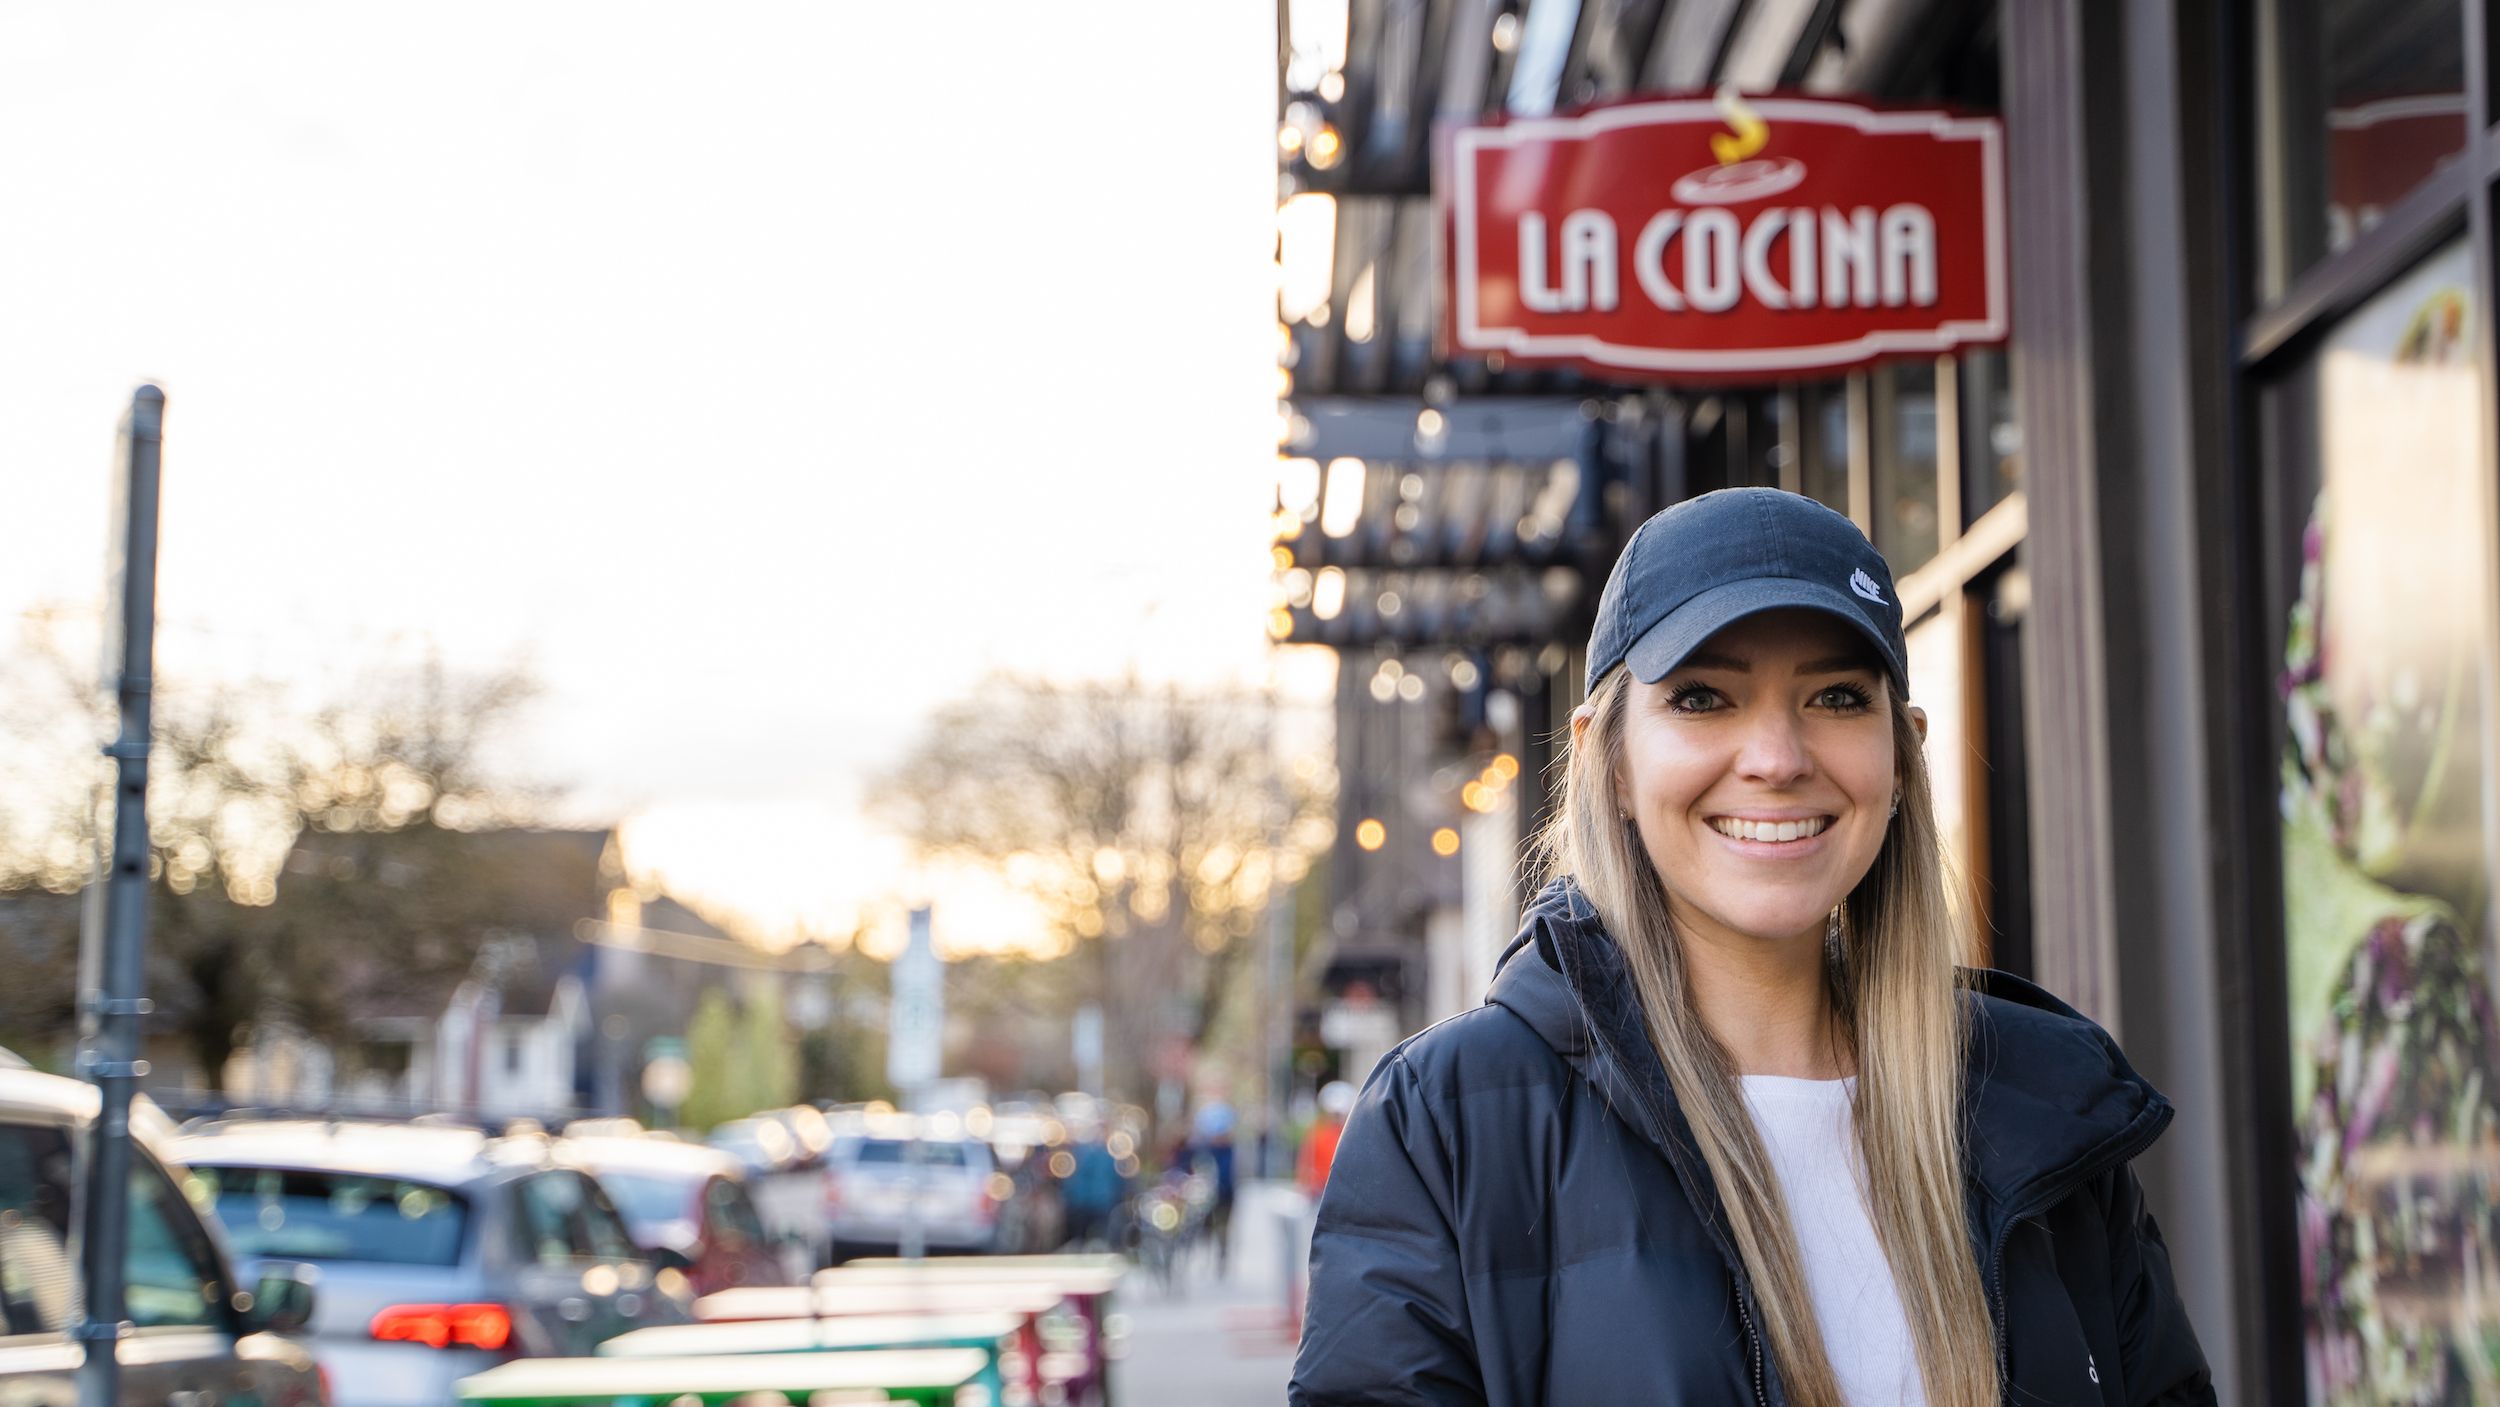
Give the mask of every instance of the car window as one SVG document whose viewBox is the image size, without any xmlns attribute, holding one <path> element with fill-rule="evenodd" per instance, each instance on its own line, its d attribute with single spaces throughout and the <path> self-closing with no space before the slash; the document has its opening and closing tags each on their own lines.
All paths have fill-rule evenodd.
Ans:
<svg viewBox="0 0 2500 1407">
<path fill-rule="evenodd" d="M 448 1266 L 459 1263 L 469 1204 L 458 1194 L 436 1186 L 391 1178 L 302 1170 L 196 1165 L 190 1170 L 191 1188 L 214 1209 L 236 1254 L 289 1259 L 355 1261 L 389 1264 Z"/>
<path fill-rule="evenodd" d="M 572 1174 L 581 1189 L 579 1215 L 587 1254 L 604 1259 L 635 1259 L 640 1254 L 630 1232 L 605 1192 L 596 1181 L 579 1174 Z"/>
<path fill-rule="evenodd" d="M 598 1181 L 629 1220 L 640 1222 L 656 1222 L 683 1219 L 691 1210 L 692 1196 L 685 1178 L 673 1175 L 603 1170 L 596 1175 Z"/>
<path fill-rule="evenodd" d="M 705 1192 L 706 1240 L 720 1240 L 723 1230 L 758 1245 L 766 1239 L 759 1215 L 748 1194 L 741 1185 L 726 1178 L 715 1178 L 708 1183 Z"/>
<path fill-rule="evenodd" d="M 10 1334 L 59 1333 L 82 1311 L 77 1272 L 68 1252 L 70 1218 L 71 1156 L 66 1131 L 50 1126 L 0 1125 L 0 1307 Z"/>
<path fill-rule="evenodd" d="M 143 1159 L 132 1173 L 126 1266 L 125 1308 L 129 1321 L 139 1327 L 211 1325 L 219 1321 L 218 1301 L 223 1293 L 215 1257 L 189 1205 L 161 1170 Z"/>
<path fill-rule="evenodd" d="M 907 1162 L 905 1141 L 897 1139 L 868 1139 L 859 1144 L 855 1160 L 861 1164 L 900 1166 Z M 962 1168 L 967 1163 L 965 1145 L 959 1142 L 926 1141 L 921 1144 L 921 1161 L 924 1166 Z"/>
<path fill-rule="evenodd" d="M 589 1253 L 582 1241 L 577 1212 L 581 1202 L 580 1180 L 568 1173 L 542 1173 L 525 1178 L 518 1186 L 516 1226 L 518 1237 L 517 1254 L 522 1261 L 555 1266 Z"/>
</svg>

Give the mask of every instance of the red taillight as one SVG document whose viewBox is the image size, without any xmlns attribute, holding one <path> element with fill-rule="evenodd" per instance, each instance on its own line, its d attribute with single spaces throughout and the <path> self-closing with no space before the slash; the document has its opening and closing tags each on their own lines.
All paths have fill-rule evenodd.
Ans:
<svg viewBox="0 0 2500 1407">
<path fill-rule="evenodd" d="M 839 1178 L 829 1173 L 824 1177 L 824 1205 L 829 1212 L 839 1210 L 842 1200 Z"/>
<path fill-rule="evenodd" d="M 421 1304 L 389 1306 L 375 1315 L 370 1325 L 371 1336 L 379 1341 L 422 1343 L 434 1348 L 473 1347 L 492 1351 L 504 1349 L 511 1341 L 512 1323 L 508 1310 L 499 1304 L 475 1303 L 467 1304 Z"/>
</svg>

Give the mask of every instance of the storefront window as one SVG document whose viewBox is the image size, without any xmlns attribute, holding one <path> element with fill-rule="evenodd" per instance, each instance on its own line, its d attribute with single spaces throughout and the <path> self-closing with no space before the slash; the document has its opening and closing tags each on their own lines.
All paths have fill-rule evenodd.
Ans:
<svg viewBox="0 0 2500 1407">
<path fill-rule="evenodd" d="M 1873 542 L 1899 576 L 1909 573 L 1933 558 L 1940 545 L 1937 478 L 1936 367 L 1931 360 L 1906 360 L 1877 370 L 1873 377 Z"/>
<path fill-rule="evenodd" d="M 2261 115 L 2259 129 L 2279 134 L 2270 165 L 2267 291 L 2277 294 L 2311 264 L 2350 243 L 2464 147 L 2467 131 L 2463 68 L 2464 34 L 2460 0 L 2276 0 L 2264 9 L 2273 59 L 2265 92 L 2272 111 Z"/>
<path fill-rule="evenodd" d="M 1799 491 L 1844 515 L 1850 512 L 1850 473 L 1851 451 L 1847 383 L 1837 381 L 1802 385 L 1796 393 L 1800 408 L 1801 456 Z"/>
<path fill-rule="evenodd" d="M 1794 410 L 1787 395 L 1774 391 L 1728 393 L 1704 398 L 1695 404 L 1691 418 L 1691 467 L 1696 492 L 1725 487 L 1783 487 L 1791 458 L 1796 452 L 1794 431 L 1789 422 Z"/>
<path fill-rule="evenodd" d="M 2324 1407 L 2370 1403 L 2492 1401 L 2500 1391 L 2500 1348 L 2487 1307 L 2500 1302 L 2500 1042 L 2494 1032 L 2480 659 L 2486 626 L 2481 491 L 2476 345 L 2484 340 L 2467 251 L 2458 244 L 2380 293 L 2334 331 L 2314 360 L 2268 391 L 2274 472 L 2292 489 L 2283 532 L 2298 534 L 2297 581 L 2284 620 L 2277 694 L 2284 714 L 2280 807 L 2299 1240 L 2309 1400 Z"/>
<path fill-rule="evenodd" d="M 1779 487 L 1783 481 L 1786 458 L 1794 453 L 1793 438 L 1785 423 L 1791 408 L 1786 397 L 1776 392 L 1766 391 L 1731 398 L 1731 417 L 1742 426 L 1744 461 L 1739 482 L 1750 486 Z"/>
<path fill-rule="evenodd" d="M 1906 632 L 1909 698 L 1927 714 L 1928 725 L 1923 752 L 1939 836 L 1954 865 L 1946 897 L 1958 913 L 1968 911 L 1968 877 L 1974 872 L 1968 799 L 1972 744 L 1964 708 L 1964 681 L 1967 664 L 1962 612 L 1936 611 Z M 1960 961 L 1976 961 L 1979 954 L 1963 954 Z"/>
<path fill-rule="evenodd" d="M 1977 645 L 1978 688 L 1971 694 L 1980 703 L 1973 730 L 1979 737 L 1981 765 L 1979 787 L 1983 811 L 1976 834 L 1984 838 L 1983 864 L 1974 871 L 1986 877 L 1987 964 L 2026 977 L 2034 975 L 2027 738 L 2025 734 L 2024 634 L 2030 599 L 2029 574 L 2015 562 L 1976 585 L 1970 599 L 1980 615 Z"/>
<path fill-rule="evenodd" d="M 2021 487 L 2021 439 L 2016 414 L 2013 368 L 2010 358 L 2001 350 L 1987 349 L 1965 354 L 1957 364 L 1957 387 L 1961 428 L 1962 497 L 1965 527 L 1979 519 Z"/>
</svg>

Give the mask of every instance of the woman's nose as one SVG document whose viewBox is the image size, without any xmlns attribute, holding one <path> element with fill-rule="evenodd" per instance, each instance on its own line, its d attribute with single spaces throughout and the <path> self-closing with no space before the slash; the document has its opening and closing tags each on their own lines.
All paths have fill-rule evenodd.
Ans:
<svg viewBox="0 0 2500 1407">
<path fill-rule="evenodd" d="M 1772 785 L 1787 785 L 1809 774 L 1813 764 L 1805 743 L 1800 720 L 1784 712 L 1763 712 L 1748 723 L 1737 760 L 1738 771 L 1746 777 Z"/>
</svg>

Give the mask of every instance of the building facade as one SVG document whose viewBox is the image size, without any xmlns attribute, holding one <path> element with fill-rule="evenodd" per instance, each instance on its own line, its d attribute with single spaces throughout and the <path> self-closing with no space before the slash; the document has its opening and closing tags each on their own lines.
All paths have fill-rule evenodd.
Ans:
<svg viewBox="0 0 2500 1407">
<path fill-rule="evenodd" d="M 1280 639 L 1339 652 L 1342 815 L 1332 879 L 1339 962 L 1323 1005 L 1392 988 L 1403 1030 L 1473 1001 L 1534 877 L 1550 747 L 1576 698 L 1588 609 L 1623 538 L 1656 507 L 1725 484 L 1765 484 L 1811 495 L 1854 517 L 1893 565 L 1910 623 L 1912 694 L 1933 719 L 1928 757 L 1986 962 L 2033 976 L 2109 1026 L 2183 1114 L 2140 1168 L 2228 1402 L 2500 1401 L 2500 1095 L 2493 918 L 2500 630 L 2492 338 L 2493 24 L 2483 0 L 2004 0 L 1286 0 L 1280 15 Z M 2013 333 L 2005 346 L 1897 359 L 1827 378 L 1698 384 L 1446 354 L 1433 133 L 1651 93 L 1704 94 L 1731 87 L 1995 113 L 2002 119 Z"/>
</svg>

